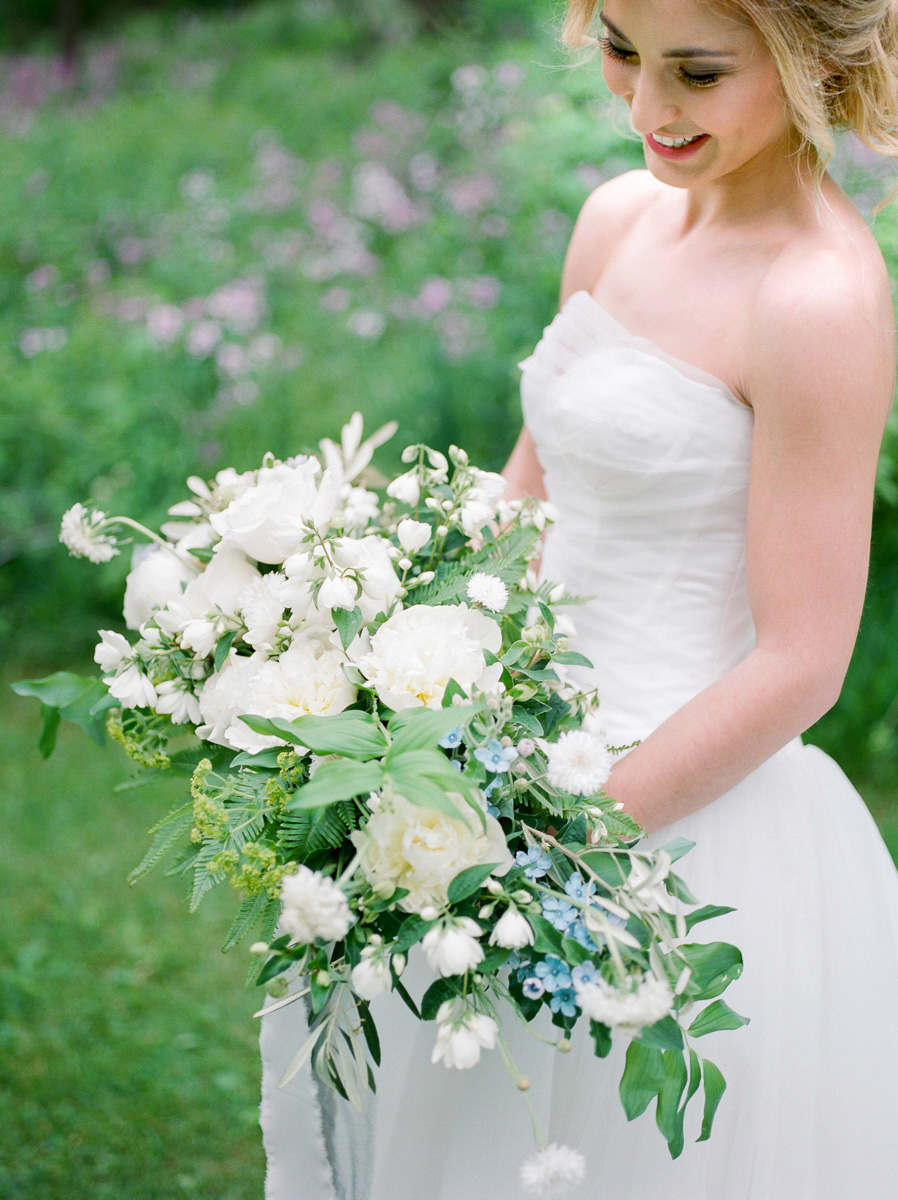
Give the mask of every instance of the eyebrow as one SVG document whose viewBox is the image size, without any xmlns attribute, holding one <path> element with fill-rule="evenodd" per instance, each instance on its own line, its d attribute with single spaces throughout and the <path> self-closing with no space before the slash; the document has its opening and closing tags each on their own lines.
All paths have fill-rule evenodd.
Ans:
<svg viewBox="0 0 898 1200">
<path fill-rule="evenodd" d="M 734 52 L 713 50 L 691 47 L 672 49 L 663 53 L 662 57 L 666 59 L 685 58 L 693 59 L 698 58 L 712 58 L 735 57 Z M 629 42 L 629 38 L 610 21 L 604 14 L 600 14 L 600 20 L 611 33 L 625 42 Z"/>
</svg>

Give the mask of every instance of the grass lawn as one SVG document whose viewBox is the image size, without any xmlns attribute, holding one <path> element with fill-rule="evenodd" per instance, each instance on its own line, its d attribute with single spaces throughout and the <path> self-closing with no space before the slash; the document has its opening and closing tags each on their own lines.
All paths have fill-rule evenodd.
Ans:
<svg viewBox="0 0 898 1200">
<path fill-rule="evenodd" d="M 3 838 L 0 844 L 0 880 L 5 918 L 0 935 L 0 1196 L 13 1200 L 173 1200 L 195 1196 L 210 1200 L 247 1200 L 261 1196 L 264 1166 L 257 1120 L 258 1065 L 254 1011 L 261 993 L 243 987 L 249 961 L 244 944 L 226 956 L 217 953 L 233 912 L 232 896 L 214 891 L 193 918 L 187 914 L 179 882 L 155 872 L 130 889 L 125 877 L 145 851 L 147 829 L 163 812 L 184 781 L 115 794 L 112 788 L 128 771 L 118 747 L 98 748 L 77 729 L 63 727 L 56 754 L 45 764 L 36 755 L 37 705 L 13 697 L 5 688 L 0 693 Z M 894 795 L 882 789 L 865 792 L 894 857 L 898 858 L 898 811 Z"/>
</svg>

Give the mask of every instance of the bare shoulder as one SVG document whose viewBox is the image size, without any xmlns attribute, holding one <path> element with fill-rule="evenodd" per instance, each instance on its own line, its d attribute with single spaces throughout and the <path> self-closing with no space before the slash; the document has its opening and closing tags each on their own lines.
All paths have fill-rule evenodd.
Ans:
<svg viewBox="0 0 898 1200">
<path fill-rule="evenodd" d="M 602 272 L 609 250 L 626 235 L 638 219 L 658 198 L 664 188 L 647 170 L 633 170 L 607 181 L 594 190 L 585 201 L 577 220 L 565 258 L 561 290 L 562 303 L 574 292 L 581 290 L 591 291 Z"/>
<path fill-rule="evenodd" d="M 867 414 L 874 423 L 884 420 L 891 405 L 895 379 L 896 332 L 889 282 L 885 264 L 873 238 L 865 228 L 846 230 L 839 228 L 811 237 L 797 237 L 786 242 L 772 260 L 754 295 L 749 323 L 746 393 L 756 408 L 769 398 L 778 405 L 850 407 L 856 416 Z"/>
</svg>

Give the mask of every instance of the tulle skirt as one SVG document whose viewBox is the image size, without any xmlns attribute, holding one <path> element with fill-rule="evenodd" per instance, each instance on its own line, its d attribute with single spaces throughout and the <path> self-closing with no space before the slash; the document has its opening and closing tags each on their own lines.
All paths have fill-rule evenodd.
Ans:
<svg viewBox="0 0 898 1200">
<path fill-rule="evenodd" d="M 508 1019 L 504 1028 L 517 1068 L 532 1080 L 529 1095 L 545 1137 L 581 1150 L 587 1162 L 586 1180 L 570 1194 L 576 1200 L 840 1200 L 895 1200 L 898 1184 L 898 876 L 871 816 L 838 766 L 818 749 L 795 740 L 724 797 L 648 839 L 653 847 L 680 835 L 697 843 L 677 868 L 700 901 L 734 906 L 737 911 L 696 928 L 696 940 L 731 940 L 744 951 L 744 974 L 725 993 L 730 1006 L 752 1019 L 749 1027 L 700 1038 L 695 1048 L 721 1068 L 728 1082 L 710 1141 L 697 1144 L 701 1104 L 695 1098 L 683 1156 L 673 1162 L 650 1110 L 628 1124 L 617 1094 L 626 1038 L 603 1060 L 596 1059 L 585 1031 L 576 1031 L 571 1051 L 563 1055 L 534 1035 L 557 1036 L 559 1031 L 538 1022 L 535 1033 Z M 496 1051 L 486 1052 L 479 1067 L 463 1073 L 430 1063 L 436 1026 L 418 1022 L 393 993 L 372 1004 L 384 1048 L 376 1101 L 361 1115 L 314 1081 L 308 1067 L 283 1090 L 275 1084 L 304 1036 L 305 1016 L 302 1000 L 264 1019 L 262 1124 L 268 1161 L 265 1200 L 520 1200 L 519 1168 L 534 1147 L 528 1109 Z M 418 997 L 431 980 L 422 962 L 412 957 L 405 982 Z"/>
</svg>

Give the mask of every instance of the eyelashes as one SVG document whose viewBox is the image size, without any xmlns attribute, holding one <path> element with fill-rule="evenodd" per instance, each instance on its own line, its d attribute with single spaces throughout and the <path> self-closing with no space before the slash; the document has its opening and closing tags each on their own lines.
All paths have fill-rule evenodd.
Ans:
<svg viewBox="0 0 898 1200">
<path fill-rule="evenodd" d="M 726 72 L 719 71 L 696 73 L 686 71 L 683 67 L 678 67 L 675 72 L 679 80 L 687 86 L 692 88 L 699 89 L 714 86 Z M 635 51 L 628 50 L 614 43 L 607 34 L 601 39 L 601 49 L 603 54 L 612 59 L 629 64 L 633 63 L 638 57 Z"/>
</svg>

